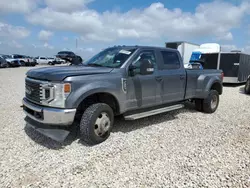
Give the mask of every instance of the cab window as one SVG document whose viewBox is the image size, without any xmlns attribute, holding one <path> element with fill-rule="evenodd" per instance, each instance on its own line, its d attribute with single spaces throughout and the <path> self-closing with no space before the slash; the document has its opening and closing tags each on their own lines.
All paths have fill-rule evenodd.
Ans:
<svg viewBox="0 0 250 188">
<path fill-rule="evenodd" d="M 149 50 L 151 51 L 144 51 L 139 54 L 135 59 L 135 60 L 132 64 L 135 68 L 133 72 L 136 74 L 139 74 L 140 72 L 140 65 L 143 60 L 148 60 L 154 65 L 154 69 L 157 69 L 156 59 L 155 56 L 154 51 Z"/>
<path fill-rule="evenodd" d="M 179 69 L 181 66 L 179 57 L 177 53 L 176 52 L 168 51 L 161 51 L 162 56 L 164 65 L 163 64 L 164 69 Z"/>
</svg>

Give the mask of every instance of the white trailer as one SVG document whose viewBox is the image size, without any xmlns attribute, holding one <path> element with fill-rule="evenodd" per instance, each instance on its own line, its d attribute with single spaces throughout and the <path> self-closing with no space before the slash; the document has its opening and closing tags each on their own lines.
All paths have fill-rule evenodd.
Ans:
<svg viewBox="0 0 250 188">
<path fill-rule="evenodd" d="M 168 49 L 169 48 L 177 49 L 180 53 L 183 60 L 184 65 L 188 65 L 193 51 L 198 48 L 200 48 L 200 46 L 201 45 L 188 42 L 182 41 L 179 41 L 175 42 L 166 42 L 165 45 Z"/>
</svg>

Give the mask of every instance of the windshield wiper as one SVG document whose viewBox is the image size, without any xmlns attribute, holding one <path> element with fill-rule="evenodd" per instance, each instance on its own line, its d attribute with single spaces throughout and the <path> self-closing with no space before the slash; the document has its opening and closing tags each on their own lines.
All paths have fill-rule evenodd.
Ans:
<svg viewBox="0 0 250 188">
<path fill-rule="evenodd" d="M 99 67 L 111 68 L 115 68 L 115 67 L 104 65 L 102 65 L 94 63 L 92 64 L 83 64 L 86 66 Z"/>
</svg>

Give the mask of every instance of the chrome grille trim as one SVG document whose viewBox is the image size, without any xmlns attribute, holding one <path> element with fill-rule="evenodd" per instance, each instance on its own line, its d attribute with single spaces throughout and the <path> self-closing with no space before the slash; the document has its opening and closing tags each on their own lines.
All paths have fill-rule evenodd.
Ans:
<svg viewBox="0 0 250 188">
<path fill-rule="evenodd" d="M 28 87 L 31 91 L 32 89 L 31 94 L 28 94 L 26 91 L 25 94 L 26 98 L 32 102 L 37 103 L 35 104 L 39 104 L 48 105 L 54 98 L 54 87 L 47 81 L 43 81 L 30 78 L 26 77 L 25 82 L 25 86 L 26 90 Z M 46 90 L 49 90 L 49 96 L 47 99 L 46 96 Z"/>
</svg>

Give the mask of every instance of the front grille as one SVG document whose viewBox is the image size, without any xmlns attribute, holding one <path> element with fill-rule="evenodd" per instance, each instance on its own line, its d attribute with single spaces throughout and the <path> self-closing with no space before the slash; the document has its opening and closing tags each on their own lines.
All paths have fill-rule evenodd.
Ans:
<svg viewBox="0 0 250 188">
<path fill-rule="evenodd" d="M 26 79 L 25 82 L 25 90 L 26 90 L 25 94 L 26 98 L 32 101 L 37 103 L 41 103 L 41 83 L 35 81 L 29 80 L 31 79 Z"/>
</svg>

